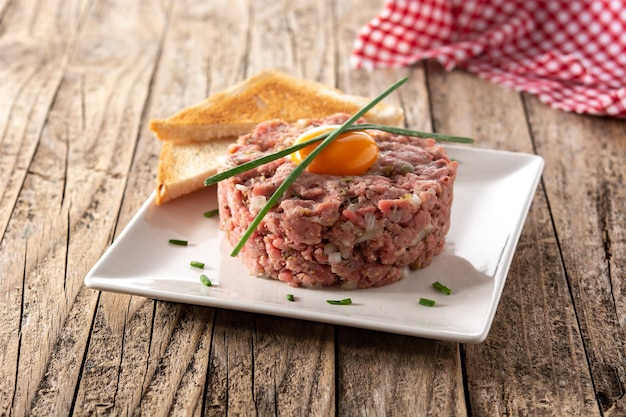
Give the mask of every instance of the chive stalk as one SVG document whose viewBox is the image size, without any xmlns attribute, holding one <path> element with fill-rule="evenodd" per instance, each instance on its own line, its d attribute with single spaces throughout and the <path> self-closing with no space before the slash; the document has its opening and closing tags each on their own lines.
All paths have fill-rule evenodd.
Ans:
<svg viewBox="0 0 626 417">
<path fill-rule="evenodd" d="M 431 307 L 435 305 L 436 303 L 435 301 L 430 299 L 424 298 L 420 298 L 419 300 L 419 304 L 425 306 Z"/>
<path fill-rule="evenodd" d="M 443 294 L 448 295 L 449 295 L 452 293 L 451 289 L 446 286 L 443 284 L 437 281 L 435 282 L 433 282 L 432 286 Z"/>
<path fill-rule="evenodd" d="M 190 264 L 191 267 L 202 269 L 205 267 L 205 263 L 197 261 L 191 261 Z"/>
<path fill-rule="evenodd" d="M 206 287 L 210 287 L 212 286 L 212 282 L 211 281 L 207 276 L 208 275 L 202 274 L 199 278 L 203 285 L 208 286 Z"/>
<path fill-rule="evenodd" d="M 204 185 L 209 186 L 231 177 L 286 156 L 306 147 L 326 139 L 333 132 L 326 132 L 306 141 L 291 146 L 267 155 L 260 157 L 214 175 L 205 179 Z M 361 124 L 346 126 L 343 132 L 362 130 L 379 130 L 394 134 L 422 138 L 426 139 L 430 138 L 442 142 L 451 142 L 471 144 L 475 141 L 470 138 L 458 136 L 453 136 L 430 132 L 424 132 L 389 126 L 365 123 L 367 124 Z"/>
<path fill-rule="evenodd" d="M 350 305 L 352 304 L 352 300 L 349 298 L 345 298 L 347 299 L 335 300 L 327 300 L 327 303 L 333 305 Z"/>
<path fill-rule="evenodd" d="M 187 240 L 173 239 L 169 239 L 169 243 L 175 245 L 182 246 L 186 246 L 188 245 L 188 241 Z"/>
<path fill-rule="evenodd" d="M 346 128 L 350 126 L 377 104 L 407 81 L 407 76 L 395 83 L 349 118 L 344 124 L 332 132 L 316 147 L 312 151 L 303 161 L 296 165 L 294 169 L 267 201 L 263 208 L 257 214 L 232 251 L 230 256 L 237 256 L 247 241 L 257 228 L 265 216 L 284 193 L 299 176 L 318 155 L 338 136 L 345 131 Z"/>
<path fill-rule="evenodd" d="M 218 209 L 215 209 L 204 212 L 203 215 L 204 217 L 209 218 L 213 217 L 219 213 L 219 211 Z"/>
</svg>

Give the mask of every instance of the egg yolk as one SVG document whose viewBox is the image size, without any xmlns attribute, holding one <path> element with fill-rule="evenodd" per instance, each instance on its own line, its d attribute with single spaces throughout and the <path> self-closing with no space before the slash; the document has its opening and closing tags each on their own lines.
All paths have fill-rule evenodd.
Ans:
<svg viewBox="0 0 626 417">
<path fill-rule="evenodd" d="M 307 170 L 314 173 L 342 176 L 349 175 L 360 175 L 364 173 L 376 162 L 378 155 L 378 148 L 374 139 L 364 131 L 352 131 L 340 134 L 308 165 Z M 294 144 L 305 142 L 321 134 L 332 131 L 341 126 L 335 125 L 324 125 L 306 131 L 297 138 Z M 300 163 L 311 153 L 320 142 L 318 142 L 293 153 L 290 158 L 296 163 Z"/>
</svg>

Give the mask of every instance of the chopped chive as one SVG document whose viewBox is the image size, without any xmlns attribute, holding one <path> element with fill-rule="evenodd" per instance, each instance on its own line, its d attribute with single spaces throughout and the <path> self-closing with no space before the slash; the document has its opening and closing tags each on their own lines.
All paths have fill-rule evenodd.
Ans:
<svg viewBox="0 0 626 417">
<path fill-rule="evenodd" d="M 209 218 L 213 217 L 219 213 L 219 211 L 218 209 L 215 209 L 204 212 L 203 215 L 204 217 Z"/>
<path fill-rule="evenodd" d="M 260 157 L 214 175 L 205 179 L 204 185 L 209 186 L 231 177 L 286 156 L 308 146 L 326 139 L 332 132 L 325 132 L 311 139 L 291 146 L 276 152 Z M 431 132 L 424 132 L 382 125 L 372 124 L 359 124 L 345 127 L 343 131 L 370 130 L 378 130 L 400 135 L 423 138 L 431 138 L 441 142 L 474 143 L 473 139 L 465 137 L 447 135 Z"/>
<path fill-rule="evenodd" d="M 348 305 L 352 304 L 352 300 L 349 298 L 345 298 L 347 299 L 337 300 L 327 300 L 327 303 L 333 305 Z"/>
<path fill-rule="evenodd" d="M 349 118 L 344 124 L 332 132 L 316 147 L 312 151 L 303 161 L 296 165 L 294 169 L 272 195 L 261 210 L 257 214 L 241 237 L 231 253 L 231 256 L 237 256 L 247 241 L 255 231 L 265 216 L 277 202 L 284 193 L 299 176 L 308 166 L 332 141 L 372 108 L 379 102 L 407 81 L 407 76 L 395 83 Z"/>
<path fill-rule="evenodd" d="M 451 289 L 437 281 L 432 284 L 433 287 L 442 293 L 446 295 L 450 295 L 452 293 Z"/>
<path fill-rule="evenodd" d="M 205 263 L 196 261 L 191 261 L 190 264 L 190 266 L 196 268 L 203 269 L 205 265 Z"/>
<path fill-rule="evenodd" d="M 292 294 L 287 294 L 286 297 L 287 301 L 293 302 L 295 299 L 294 295 Z"/>
<path fill-rule="evenodd" d="M 207 276 L 208 275 L 203 274 L 201 275 L 200 276 L 200 280 L 205 286 L 210 287 L 212 286 L 212 282 L 211 281 Z"/>
<path fill-rule="evenodd" d="M 356 125 L 350 127 L 350 130 L 379 130 L 394 134 L 413 137 L 417 137 L 427 139 L 434 139 L 441 142 L 450 142 L 471 144 L 474 143 L 474 139 L 466 137 L 448 135 L 432 132 L 424 132 L 408 129 L 391 126 L 364 123 Z"/>
<path fill-rule="evenodd" d="M 296 144 L 284 149 L 255 159 L 229 169 L 205 179 L 204 184 L 206 187 L 217 183 L 223 180 L 247 171 L 259 166 L 263 165 L 288 155 L 296 151 L 318 142 L 326 138 L 330 133 L 326 132 L 307 141 Z"/>
<path fill-rule="evenodd" d="M 186 240 L 173 239 L 169 239 L 169 243 L 175 245 L 182 246 L 186 246 L 188 245 L 188 241 Z"/>
<path fill-rule="evenodd" d="M 420 298 L 419 300 L 419 304 L 425 306 L 431 307 L 435 305 L 436 303 L 435 301 L 430 299 L 424 298 Z"/>
<path fill-rule="evenodd" d="M 239 240 L 232 251 L 230 256 L 237 256 L 243 247 L 262 221 L 265 216 L 278 201 L 284 193 L 298 177 L 310 164 L 337 136 L 346 131 L 374 129 L 396 134 L 426 138 L 431 138 L 441 141 L 468 143 L 473 143 L 473 139 L 463 137 L 443 135 L 436 133 L 428 133 L 393 127 L 373 124 L 364 124 L 354 125 L 355 122 L 388 95 L 408 81 L 407 76 L 392 85 L 348 119 L 345 123 L 335 130 L 320 135 L 308 141 L 297 144 L 287 148 L 240 165 L 205 179 L 204 185 L 208 186 L 246 171 L 288 155 L 298 150 L 317 142 L 321 142 L 304 160 L 299 163 L 267 201 L 263 208 L 259 211 Z"/>
</svg>

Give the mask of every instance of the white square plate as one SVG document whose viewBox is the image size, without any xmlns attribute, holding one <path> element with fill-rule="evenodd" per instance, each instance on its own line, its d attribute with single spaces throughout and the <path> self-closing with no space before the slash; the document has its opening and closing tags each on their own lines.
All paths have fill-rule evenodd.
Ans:
<svg viewBox="0 0 626 417">
<path fill-rule="evenodd" d="M 544 166 L 543 158 L 535 155 L 479 149 L 459 146 L 446 146 L 449 156 L 459 161 L 450 229 L 445 250 L 435 258 L 430 266 L 420 271 L 408 271 L 404 280 L 384 287 L 359 290 L 293 288 L 282 282 L 252 277 L 238 259 L 230 256 L 231 248 L 218 226 L 218 218 L 205 218 L 202 213 L 217 207 L 215 186 L 160 206 L 154 204 L 154 195 L 149 198 L 115 241 L 86 276 L 85 283 L 90 288 L 138 295 L 156 299 L 267 314 L 422 337 L 468 343 L 480 343 L 486 338 L 495 314 L 518 240 Z M 452 295 L 443 295 L 431 286 L 436 280 L 452 288 Z M 352 298 L 352 305 L 329 305 L 326 300 Z M 428 308 L 417 303 L 421 297 L 436 300 L 436 306 Z M 190 242 L 187 247 L 168 244 L 169 239 L 182 239 Z M 198 279 L 203 272 L 211 279 L 213 287 L 206 287 Z M 205 262 L 204 271 L 191 267 L 190 261 Z M 296 301 L 287 301 L 286 294 L 293 294 Z"/>
</svg>

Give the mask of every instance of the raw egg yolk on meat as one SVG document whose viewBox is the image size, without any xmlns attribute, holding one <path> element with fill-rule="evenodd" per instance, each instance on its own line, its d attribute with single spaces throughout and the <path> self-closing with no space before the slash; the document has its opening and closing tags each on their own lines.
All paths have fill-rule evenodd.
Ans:
<svg viewBox="0 0 626 417">
<path fill-rule="evenodd" d="M 314 173 L 342 176 L 349 175 L 360 175 L 364 173 L 377 161 L 379 149 L 375 141 L 366 131 L 353 131 L 340 134 L 308 165 L 307 170 Z M 302 143 L 322 134 L 337 129 L 339 125 L 323 125 L 304 132 L 295 140 L 294 144 Z M 296 163 L 301 163 L 321 141 L 290 154 L 292 159 Z"/>
</svg>

